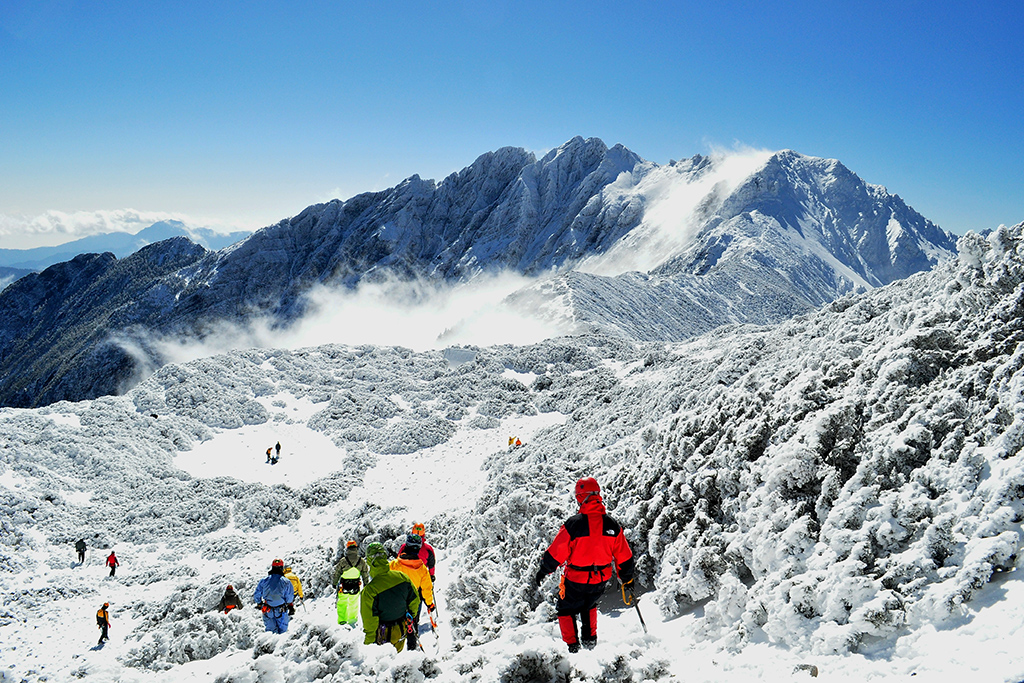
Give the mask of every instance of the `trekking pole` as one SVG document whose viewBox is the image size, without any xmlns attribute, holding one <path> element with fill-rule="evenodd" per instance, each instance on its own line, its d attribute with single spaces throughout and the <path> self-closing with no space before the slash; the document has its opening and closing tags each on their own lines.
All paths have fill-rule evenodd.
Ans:
<svg viewBox="0 0 1024 683">
<path fill-rule="evenodd" d="M 630 606 L 634 607 L 638 615 L 639 620 L 645 634 L 649 633 L 639 607 L 639 599 L 636 595 L 632 586 L 629 587 L 629 594 L 627 599 L 627 592 L 626 585 L 619 579 L 622 596 L 624 604 L 628 607 Z"/>
</svg>

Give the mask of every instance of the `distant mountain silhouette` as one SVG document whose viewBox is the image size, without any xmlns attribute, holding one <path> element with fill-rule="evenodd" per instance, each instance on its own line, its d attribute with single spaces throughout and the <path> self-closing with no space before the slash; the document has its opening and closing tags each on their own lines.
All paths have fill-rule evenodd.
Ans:
<svg viewBox="0 0 1024 683">
<path fill-rule="evenodd" d="M 28 271 L 38 271 L 60 262 L 69 261 L 79 254 L 109 252 L 118 258 L 123 258 L 150 244 L 182 235 L 209 250 L 218 250 L 241 240 L 250 235 L 249 231 L 221 233 L 205 228 L 194 228 L 174 219 L 155 223 L 137 233 L 117 232 L 94 235 L 53 247 L 41 247 L 29 249 L 0 249 L 0 266 Z"/>
</svg>

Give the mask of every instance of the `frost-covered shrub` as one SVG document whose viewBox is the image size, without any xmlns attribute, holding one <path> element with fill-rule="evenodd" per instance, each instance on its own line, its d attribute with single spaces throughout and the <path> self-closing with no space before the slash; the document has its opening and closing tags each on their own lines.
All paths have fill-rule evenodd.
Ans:
<svg viewBox="0 0 1024 683">
<path fill-rule="evenodd" d="M 456 425 L 441 417 L 432 416 L 425 419 L 415 420 L 403 420 L 385 427 L 374 433 L 369 443 L 370 449 L 382 454 L 408 454 L 443 443 L 453 436 L 457 430 Z"/>
<path fill-rule="evenodd" d="M 361 483 L 361 478 L 354 475 L 362 473 L 338 472 L 310 483 L 299 492 L 299 497 L 304 507 L 323 507 L 346 497 L 353 488 Z"/>
<path fill-rule="evenodd" d="M 209 612 L 197 615 L 183 621 L 175 621 L 160 629 L 150 631 L 142 637 L 137 645 L 129 649 L 123 660 L 128 666 L 158 670 L 166 670 L 173 664 L 182 664 L 186 662 L 209 659 L 230 649 L 247 649 L 252 647 L 258 634 L 262 631 L 262 624 L 257 625 L 256 620 L 236 610 L 225 615 L 219 612 Z"/>
<path fill-rule="evenodd" d="M 185 365 L 165 365 L 134 392 L 135 404 L 140 413 L 161 415 L 170 413 L 195 419 L 211 427 L 231 428 L 264 423 L 269 419 L 269 414 L 262 404 L 254 399 L 255 394 L 248 381 L 252 374 L 250 369 L 257 359 L 236 353 L 213 359 L 201 359 Z"/>
<path fill-rule="evenodd" d="M 479 415 L 470 420 L 468 426 L 473 429 L 479 429 L 483 430 L 488 429 L 493 429 L 501 426 L 501 422 L 498 418 L 483 415 Z"/>
<path fill-rule="evenodd" d="M 263 550 L 262 544 L 257 540 L 241 534 L 231 534 L 231 535 L 202 540 L 198 547 L 198 551 L 202 557 L 212 560 L 221 561 L 232 559 Z"/>
<path fill-rule="evenodd" d="M 279 524 L 284 524 L 301 516 L 302 510 L 301 505 L 292 494 L 286 493 L 279 489 L 259 491 L 238 502 L 234 509 L 234 519 L 236 526 L 255 529 L 263 531 Z"/>
<path fill-rule="evenodd" d="M 560 683 L 569 679 L 572 667 L 564 655 L 548 650 L 541 651 L 535 650 L 527 650 L 517 654 L 501 673 L 499 680 L 502 683 Z M 602 680 L 613 680 L 607 679 L 602 676 Z M 624 680 L 620 678 L 615 680 Z"/>
</svg>

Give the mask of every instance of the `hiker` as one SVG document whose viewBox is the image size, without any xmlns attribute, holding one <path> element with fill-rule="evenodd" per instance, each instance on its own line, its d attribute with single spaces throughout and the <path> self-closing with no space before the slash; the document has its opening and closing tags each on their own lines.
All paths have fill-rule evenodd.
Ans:
<svg viewBox="0 0 1024 683">
<path fill-rule="evenodd" d="M 432 583 L 435 579 L 435 567 L 436 559 L 434 549 L 425 540 L 425 525 L 421 523 L 414 523 L 411 529 L 411 534 L 415 534 L 421 537 L 422 541 L 419 551 L 419 556 L 428 570 Z M 405 543 L 399 549 L 399 556 L 405 551 Z"/>
<path fill-rule="evenodd" d="M 268 448 L 266 452 L 266 463 L 271 464 L 273 464 L 272 457 L 272 448 Z"/>
<path fill-rule="evenodd" d="M 292 584 L 295 597 L 301 600 L 304 596 L 301 582 L 297 575 L 293 573 L 292 569 L 289 565 L 284 568 L 284 575 Z"/>
<path fill-rule="evenodd" d="M 117 559 L 113 550 L 107 558 L 105 564 L 110 568 L 110 572 L 109 577 L 114 577 L 115 575 L 116 567 L 120 565 Z"/>
<path fill-rule="evenodd" d="M 589 477 L 578 480 L 575 487 L 575 496 L 580 506 L 579 513 L 566 520 L 542 558 L 535 580 L 538 589 L 546 576 L 564 565 L 556 608 L 561 635 L 571 653 L 579 652 L 580 644 L 592 650 L 597 644 L 597 603 L 613 573 L 613 562 L 622 585 L 629 587 L 634 578 L 635 562 L 620 524 L 606 513 L 597 480 Z M 582 627 L 582 639 L 578 636 L 576 619 L 579 613 Z"/>
<path fill-rule="evenodd" d="M 79 539 L 75 544 L 75 549 L 77 552 L 80 565 L 84 563 L 85 555 L 87 547 L 84 539 Z"/>
<path fill-rule="evenodd" d="M 510 453 L 513 449 L 514 445 L 514 437 L 510 436 L 508 440 L 508 450 Z"/>
<path fill-rule="evenodd" d="M 429 612 L 435 611 L 433 588 L 433 583 L 428 570 L 418 555 L 424 539 L 417 534 L 408 534 L 398 558 L 390 562 L 390 569 L 406 574 L 417 589 L 421 604 L 425 604 Z M 410 613 L 413 624 L 413 629 L 412 633 L 418 636 L 419 622 L 419 610 Z M 414 636 L 409 636 L 409 649 L 415 648 L 416 644 Z"/>
<path fill-rule="evenodd" d="M 280 457 L 281 449 L 281 445 L 279 441 L 275 444 L 276 455 L 275 459 L 279 459 Z"/>
<path fill-rule="evenodd" d="M 333 583 L 337 592 L 336 605 L 339 624 L 347 624 L 354 627 L 357 622 L 359 611 L 359 596 L 362 586 L 369 582 L 369 569 L 367 563 L 359 554 L 358 542 L 350 539 L 346 544 L 346 553 L 335 566 Z"/>
<path fill-rule="evenodd" d="M 360 612 L 365 635 L 364 644 L 382 644 L 390 642 L 398 652 L 402 651 L 412 626 L 411 615 L 419 612 L 420 600 L 416 589 L 406 574 L 391 570 L 387 553 L 381 543 L 372 543 L 368 546 L 366 557 L 371 579 L 363 589 L 360 598 Z M 416 647 L 414 638 L 409 647 Z"/>
<path fill-rule="evenodd" d="M 261 610 L 266 631 L 279 634 L 287 631 L 290 618 L 294 613 L 294 588 L 291 582 L 284 577 L 284 564 L 282 559 L 274 559 L 267 577 L 261 580 L 257 586 L 254 595 L 254 602 Z"/>
<path fill-rule="evenodd" d="M 518 448 L 522 447 L 522 443 L 518 437 L 515 440 L 514 449 L 518 449 Z"/>
<path fill-rule="evenodd" d="M 108 611 L 109 603 L 105 601 L 99 610 L 98 610 L 96 615 L 97 625 L 101 631 L 101 635 L 98 642 L 98 645 L 102 645 L 104 641 L 109 640 L 108 631 L 110 627 L 109 613 Z"/>
<path fill-rule="evenodd" d="M 242 609 L 243 605 L 240 598 L 231 584 L 228 584 L 224 594 L 218 604 L 217 609 L 227 614 L 233 609 Z"/>
</svg>

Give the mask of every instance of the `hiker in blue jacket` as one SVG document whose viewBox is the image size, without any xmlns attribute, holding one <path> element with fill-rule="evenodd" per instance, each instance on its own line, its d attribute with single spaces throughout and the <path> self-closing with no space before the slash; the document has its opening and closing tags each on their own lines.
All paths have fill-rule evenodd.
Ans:
<svg viewBox="0 0 1024 683">
<path fill-rule="evenodd" d="M 287 631 L 290 618 L 295 612 L 293 604 L 294 598 L 294 589 L 292 584 L 284 575 L 284 564 L 282 559 L 274 559 L 267 577 L 261 580 L 257 586 L 254 595 L 256 606 L 261 609 L 266 631 L 280 634 Z"/>
</svg>

